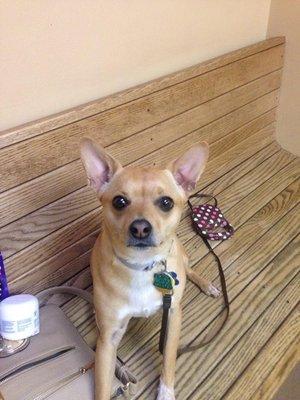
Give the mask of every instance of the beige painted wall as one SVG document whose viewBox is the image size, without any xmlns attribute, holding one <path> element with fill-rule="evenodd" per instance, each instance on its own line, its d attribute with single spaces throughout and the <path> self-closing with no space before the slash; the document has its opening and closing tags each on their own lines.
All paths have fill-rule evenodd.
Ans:
<svg viewBox="0 0 300 400">
<path fill-rule="evenodd" d="M 280 100 L 280 105 L 277 117 L 277 139 L 281 146 L 293 153 L 300 156 L 300 0 L 272 0 L 271 4 L 268 33 L 269 36 L 285 35 L 287 39 L 285 57 L 285 64 L 283 73 L 283 77 Z"/>
<path fill-rule="evenodd" d="M 0 53 L 1 58 L 0 71 L 0 129 L 4 129 L 49 115 L 146 81 L 266 38 L 270 0 L 102 0 L 9 0 L 0 2 L 0 36 L 1 40 Z"/>
</svg>

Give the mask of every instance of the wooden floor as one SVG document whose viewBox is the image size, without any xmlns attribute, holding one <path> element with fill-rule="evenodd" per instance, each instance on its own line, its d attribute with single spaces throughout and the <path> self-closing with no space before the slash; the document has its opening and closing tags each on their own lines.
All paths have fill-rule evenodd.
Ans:
<svg viewBox="0 0 300 400">
<path fill-rule="evenodd" d="M 217 196 L 221 208 L 236 230 L 233 238 L 220 244 L 213 243 L 225 270 L 231 305 L 231 312 L 229 322 L 217 339 L 205 348 L 179 357 L 177 367 L 176 391 L 178 400 L 191 399 L 211 400 L 270 399 L 297 361 L 297 342 L 299 335 L 299 309 L 297 305 L 299 298 L 299 224 L 300 219 L 299 184 L 300 160 L 282 149 L 274 142 L 255 151 L 257 145 L 254 141 L 249 151 L 252 155 L 216 180 L 203 187 L 203 191 Z M 160 314 L 151 318 L 133 321 L 120 347 L 119 354 L 139 379 L 137 399 L 154 399 L 162 360 L 158 350 L 158 337 L 160 325 Z M 189 282 L 183 300 L 184 313 L 181 344 L 196 342 L 219 314 L 222 306 L 221 300 L 211 299 L 202 294 Z M 178 233 L 190 256 L 191 265 L 200 274 L 218 284 L 217 268 L 200 239 L 192 233 L 189 217 L 184 214 Z M 90 312 L 79 300 L 65 304 L 64 309 L 77 325 L 89 343 L 94 344 L 96 335 Z"/>
</svg>

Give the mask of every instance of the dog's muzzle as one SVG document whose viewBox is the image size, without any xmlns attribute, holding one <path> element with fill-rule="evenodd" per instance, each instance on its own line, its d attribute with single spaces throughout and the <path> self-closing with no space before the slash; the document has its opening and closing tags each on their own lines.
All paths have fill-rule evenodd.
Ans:
<svg viewBox="0 0 300 400">
<path fill-rule="evenodd" d="M 142 249 L 155 246 L 155 244 L 153 236 L 153 230 L 152 226 L 148 220 L 144 219 L 136 219 L 130 224 L 129 229 L 129 233 L 128 246 L 132 247 L 136 247 Z"/>
</svg>

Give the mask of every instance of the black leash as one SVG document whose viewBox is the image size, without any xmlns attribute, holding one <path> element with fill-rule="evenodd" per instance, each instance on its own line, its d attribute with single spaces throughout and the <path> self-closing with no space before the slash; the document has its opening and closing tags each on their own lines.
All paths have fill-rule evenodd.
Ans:
<svg viewBox="0 0 300 400">
<path fill-rule="evenodd" d="M 167 335 L 168 320 L 170 307 L 171 309 L 172 295 L 170 294 L 164 294 L 163 297 L 163 313 L 162 317 L 161 330 L 159 344 L 159 350 L 162 355 L 164 353 L 163 352 Z"/>
<path fill-rule="evenodd" d="M 217 327 L 213 327 L 206 336 L 203 341 L 195 345 L 188 345 L 178 350 L 178 356 L 182 354 L 196 350 L 212 342 L 217 336 L 223 328 L 227 321 L 229 316 L 230 308 L 225 276 L 220 260 L 208 241 L 208 237 L 214 237 L 214 240 L 224 240 L 233 235 L 233 227 L 225 219 L 217 207 L 217 199 L 211 195 L 197 193 L 190 196 L 188 200 L 188 204 L 191 210 L 193 223 L 193 227 L 196 232 L 202 239 L 210 254 L 212 254 L 217 264 L 223 297 L 224 307 L 222 311 L 223 317 L 218 322 Z M 167 336 L 169 311 L 171 306 L 172 298 L 172 294 L 167 293 L 163 295 L 163 307 L 162 324 L 159 343 L 159 350 L 162 355 L 163 353 Z M 206 215 L 210 215 L 214 214 L 218 217 L 222 216 L 222 218 L 213 218 L 217 221 L 207 222 L 208 218 L 199 222 L 200 214 L 195 214 L 195 209 L 190 200 L 192 198 L 209 198 L 214 200 L 215 204 L 214 206 L 198 206 L 198 209 L 202 207 L 203 211 L 208 211 Z M 212 232 L 213 227 L 220 227 L 230 233 L 223 234 L 219 234 L 219 239 L 216 238 L 217 233 L 213 235 L 210 231 Z M 204 223 L 203 226 L 200 222 Z"/>
</svg>

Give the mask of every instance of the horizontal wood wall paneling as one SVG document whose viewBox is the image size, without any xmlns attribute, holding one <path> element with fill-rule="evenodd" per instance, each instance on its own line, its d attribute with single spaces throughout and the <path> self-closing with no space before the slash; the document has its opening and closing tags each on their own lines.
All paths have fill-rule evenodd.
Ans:
<svg viewBox="0 0 300 400">
<path fill-rule="evenodd" d="M 254 132 L 268 124 L 274 120 L 275 116 L 274 110 L 271 110 L 228 135 L 223 139 L 216 142 L 211 146 L 211 162 L 215 155 L 216 154 L 222 154 L 238 137 L 238 140 L 242 140 Z M 173 158 L 177 157 L 183 149 L 183 145 L 188 148 L 194 141 L 198 139 L 199 133 L 195 131 L 179 141 L 172 143 L 164 148 L 157 151 L 158 154 L 153 153 L 149 156 L 143 158 L 143 164 L 148 165 L 152 165 L 154 160 L 168 162 Z M 10 240 L 11 240 L 12 245 L 21 247 L 23 243 L 26 246 L 26 229 L 29 233 L 28 236 L 34 238 L 35 233 L 33 227 L 34 223 L 34 219 L 28 222 L 28 229 L 25 224 L 23 229 L 22 225 L 22 221 L 18 221 L 15 225 L 17 231 L 14 232 Z M 208 126 L 202 128 L 202 138 L 208 140 L 212 129 L 216 126 L 213 123 L 212 127 Z M 51 216 L 57 212 L 55 203 L 54 206 L 53 213 L 47 206 L 46 210 L 42 210 L 41 213 L 49 214 L 51 223 L 55 223 L 55 219 Z M 86 207 L 90 207 L 90 203 L 94 206 L 98 204 L 93 193 L 89 192 L 87 197 L 90 201 Z M 63 200 L 58 205 L 58 210 L 61 210 L 62 203 L 67 208 L 69 199 Z M 3 242 L 2 247 L 4 250 L 9 248 L 6 242 L 5 236 L 0 236 Z M 74 208 L 77 208 L 77 199 L 74 195 Z M 20 241 L 18 245 L 17 241 L 18 237 L 17 232 L 20 227 L 19 235 Z M 5 233 L 10 228 L 5 228 L 1 231 Z M 45 221 L 41 221 L 41 225 L 45 225 Z M 80 204 L 81 200 L 79 197 L 78 204 Z M 40 216 L 40 211 L 36 213 Z M 60 221 L 61 216 L 57 217 Z M 179 147 L 181 151 L 177 151 Z M 222 126 L 219 120 L 219 125 Z"/>
<path fill-rule="evenodd" d="M 41 268 L 40 264 L 47 260 L 48 268 L 51 268 L 51 258 L 68 246 L 85 236 L 99 228 L 100 222 L 99 210 L 97 209 L 64 227 L 58 230 L 52 234 L 29 247 L 19 252 L 6 260 L 7 271 L 8 279 L 13 287 L 17 276 L 25 283 L 24 273 L 31 279 L 33 270 L 37 265 L 40 274 Z M 249 124 L 245 126 L 245 130 L 239 129 L 212 145 L 212 149 L 216 145 L 221 153 L 217 156 L 218 162 L 212 158 L 208 163 L 207 172 L 210 168 L 209 163 L 213 164 L 209 174 L 205 173 L 202 182 L 208 182 L 217 178 L 233 167 L 241 162 L 244 154 L 248 154 L 247 149 L 248 145 L 258 140 L 260 146 L 264 147 L 272 141 L 272 136 L 274 128 L 271 124 L 260 131 L 250 136 Z M 161 154 L 162 149 L 158 150 L 155 159 L 160 161 L 164 159 L 166 163 L 176 157 L 182 150 L 182 146 L 189 147 L 188 140 L 194 141 L 194 132 L 184 138 L 185 140 L 183 144 L 175 142 L 166 147 L 166 151 Z M 215 173 L 218 163 L 223 163 L 227 152 L 223 153 L 227 147 L 232 151 L 235 148 L 237 153 L 234 159 L 227 161 L 217 176 Z M 236 138 L 237 146 L 227 146 L 233 136 Z M 153 157 L 148 159 L 144 158 L 144 165 L 153 164 Z M 240 137 L 248 137 L 243 142 L 239 143 Z M 67 252 L 65 262 L 71 261 Z M 37 273 L 35 273 L 35 279 L 39 280 Z M 263 118 L 269 118 L 268 113 Z M 260 120 L 263 126 L 265 120 Z M 219 145 L 221 141 L 224 145 Z M 256 129 L 259 126 L 255 124 Z M 259 150 L 258 146 L 255 150 Z M 85 247 L 84 251 L 88 250 Z M 232 154 L 232 152 L 227 153 Z"/>
<path fill-rule="evenodd" d="M 50 264 L 47 262 L 41 264 L 41 271 L 38 272 L 40 280 L 35 280 L 30 287 L 30 293 L 37 293 L 45 288 L 64 284 L 74 286 L 85 289 L 92 284 L 92 279 L 89 267 L 92 248 L 94 243 L 89 236 L 90 242 L 87 246 L 88 250 L 82 254 L 79 252 L 79 256 L 73 259 L 68 250 L 64 250 L 56 256 L 54 256 Z M 25 278 L 25 283 L 18 280 L 11 285 L 15 290 L 19 292 L 27 290 L 30 282 L 30 277 L 26 275 Z M 62 299 L 67 297 L 63 295 L 59 297 Z M 71 258 L 66 264 L 65 260 Z M 75 252 L 71 248 L 72 253 Z M 96 237 L 93 238 L 95 241 Z M 63 256 L 67 253 L 65 257 Z"/>
<path fill-rule="evenodd" d="M 86 187 L 74 192 L 69 195 L 34 212 L 0 229 L 0 238 L 1 248 L 5 259 L 49 235 L 59 229 L 71 223 L 82 216 L 94 210 L 100 206 L 99 200 L 94 192 Z"/>
<path fill-rule="evenodd" d="M 63 197 L 72 192 L 83 187 L 87 182 L 83 172 L 83 168 L 79 159 L 77 162 L 68 164 L 50 173 L 43 175 L 40 177 L 0 194 L 0 225 L 4 226 L 17 219 Z"/>
<path fill-rule="evenodd" d="M 0 161 L 3 168 L 0 184 L 0 192 L 4 191 L 57 168 L 78 158 L 78 143 L 80 138 L 88 133 L 92 137 L 102 142 L 106 146 L 183 112 L 189 109 L 282 67 L 284 46 L 281 45 L 253 55 L 178 84 L 93 117 L 88 118 L 62 128 L 44 134 L 26 141 L 18 143 L 0 150 Z"/>
<path fill-rule="evenodd" d="M 180 393 L 181 399 L 188 399 L 197 385 L 202 383 L 214 368 L 242 337 L 263 312 L 271 305 L 273 301 L 297 274 L 297 261 L 299 261 L 299 253 L 297 249 L 300 238 L 293 239 L 296 230 L 289 231 L 292 218 L 295 218 L 295 212 L 290 212 L 287 218 L 281 220 L 285 227 L 281 226 L 280 233 L 287 233 L 287 236 L 278 238 L 277 243 L 282 243 L 275 252 L 268 251 L 263 256 L 258 252 L 247 252 L 235 263 L 231 267 L 232 279 L 228 283 L 229 297 L 231 301 L 231 317 L 219 336 L 207 347 L 201 349 L 201 358 L 198 351 L 180 356 L 177 361 L 177 369 L 176 392 Z M 217 302 L 199 295 L 194 303 L 190 303 L 184 314 L 182 335 L 186 344 L 202 332 L 205 325 L 220 313 L 220 306 Z M 157 336 L 139 349 L 127 362 L 129 368 L 137 375 L 142 388 L 145 384 L 158 379 L 159 371 L 158 367 L 161 362 L 161 358 L 157 350 Z M 143 394 L 142 398 L 153 399 L 155 394 L 151 385 Z M 292 240 L 291 246 L 284 252 L 285 245 L 288 240 Z M 241 303 L 247 312 L 241 312 Z M 274 248 L 272 244 L 268 242 L 268 246 Z M 204 333 L 208 332 L 209 328 L 205 328 Z M 282 255 L 276 259 L 277 253 Z M 273 229 L 273 235 L 277 235 Z M 189 320 L 189 325 L 185 322 Z"/>
<path fill-rule="evenodd" d="M 41 264 L 33 266 L 31 272 L 27 267 L 20 279 L 18 274 L 14 275 L 16 280 L 11 282 L 10 286 L 14 292 L 20 292 L 29 291 L 34 294 L 47 287 L 65 284 L 72 284 L 74 278 L 76 281 L 77 274 L 83 270 L 88 266 L 87 261 L 88 257 L 88 253 L 90 254 L 93 245 L 101 229 L 98 229 L 91 234 L 86 236 L 64 249 L 59 251 L 48 259 L 42 258 Z M 30 273 L 38 275 L 38 279 L 31 280 Z"/>
<path fill-rule="evenodd" d="M 106 110 L 134 100 L 138 98 L 163 89 L 183 81 L 205 73 L 254 54 L 285 43 L 285 37 L 274 37 L 215 58 L 199 64 L 154 80 L 106 97 L 71 109 L 64 112 L 23 125 L 15 128 L 0 132 L 0 148 L 1 148 L 61 127 L 97 114 Z"/>
<path fill-rule="evenodd" d="M 214 187 L 219 188 L 214 192 L 216 196 L 242 177 L 246 179 L 246 183 L 241 186 L 248 188 L 252 186 L 251 177 L 247 178 L 245 175 L 254 168 L 258 166 L 261 170 L 267 173 L 263 175 L 260 175 L 260 179 L 265 180 L 285 165 L 291 160 L 291 156 L 284 151 L 278 152 L 279 146 L 275 143 L 273 143 L 254 155 L 243 163 L 234 168 L 234 171 L 231 171 L 217 179 L 214 183 L 207 187 L 206 191 L 211 193 Z M 52 267 L 48 275 L 31 286 L 31 290 L 35 293 L 47 286 L 53 286 L 61 284 L 61 273 L 67 279 L 62 283 L 74 285 L 77 287 L 84 288 L 91 284 L 91 278 L 89 269 L 85 269 L 88 264 L 82 263 L 81 268 L 82 271 L 80 275 L 69 278 L 72 274 L 77 272 L 78 263 L 76 258 L 67 264 L 59 268 L 62 270 L 56 274 L 57 267 L 53 268 L 54 262 L 51 263 Z M 189 240 L 193 235 L 190 224 L 190 218 L 187 212 L 178 229 L 179 236 L 183 242 Z M 268 173 L 268 166 L 273 164 L 276 165 L 276 169 L 272 170 L 272 174 Z M 275 152 L 274 157 L 267 158 L 273 154 Z M 247 195 L 247 190 L 245 190 L 245 195 Z M 267 160 L 261 164 L 261 163 L 265 159 Z M 184 230 L 184 234 L 180 233 Z M 250 182 L 247 186 L 247 181 Z M 250 172 L 251 176 L 254 174 Z M 85 278 L 89 276 L 88 280 Z M 223 204 L 224 200 L 221 199 Z M 85 260 L 85 254 L 83 256 Z"/>
<path fill-rule="evenodd" d="M 249 147 L 249 149 L 244 149 L 238 144 L 232 147 L 231 151 L 217 157 L 215 161 L 214 165 L 208 165 L 202 177 L 202 185 L 205 186 L 209 184 L 210 182 L 208 177 L 214 174 L 214 176 L 218 176 L 222 175 L 222 171 L 226 172 L 232 168 L 236 165 L 236 160 L 244 160 L 243 156 L 246 157 L 250 154 L 263 148 L 269 144 L 274 140 L 275 124 L 273 123 L 263 129 L 256 134 L 250 137 L 245 141 L 244 146 Z"/>
<path fill-rule="evenodd" d="M 81 246 L 80 243 L 79 231 L 81 236 L 87 235 L 89 231 L 93 232 L 98 224 L 99 211 L 96 210 L 88 214 L 88 219 L 83 222 L 83 218 L 78 220 L 50 236 L 50 240 L 44 240 L 18 253 L 14 256 L 8 259 L 6 263 L 8 275 L 11 286 L 17 290 L 30 288 L 33 283 L 32 277 L 34 276 L 37 281 L 42 277 L 38 274 L 48 273 L 52 270 L 53 258 L 56 260 L 55 264 L 61 266 L 87 250 L 87 246 Z M 273 130 L 268 127 L 249 138 L 244 142 L 230 150 L 229 160 L 222 169 L 221 175 L 212 175 L 216 178 L 222 175 L 234 167 L 255 152 L 264 147 L 272 141 Z M 82 239 L 92 245 L 94 238 L 94 233 L 91 238 L 88 236 Z M 258 142 L 261 147 L 258 146 L 254 151 L 253 145 Z M 73 247 L 72 242 L 78 241 L 79 245 L 76 242 Z M 69 248 L 62 251 L 67 245 Z"/>
<path fill-rule="evenodd" d="M 250 207 L 253 210 L 248 215 L 246 220 L 240 222 L 240 224 L 235 223 L 230 214 L 236 214 L 240 211 L 240 203 L 235 204 L 228 212 L 225 206 L 223 207 L 225 214 L 234 226 L 236 230 L 234 240 L 230 240 L 223 243 L 214 245 L 215 250 L 222 260 L 222 265 L 226 272 L 227 279 L 229 279 L 227 270 L 235 262 L 236 266 L 244 252 L 249 255 L 251 247 L 257 246 L 256 242 L 263 239 L 264 235 L 268 236 L 276 234 L 276 229 L 271 227 L 276 224 L 279 232 L 281 224 L 285 230 L 287 226 L 279 221 L 289 213 L 299 201 L 299 181 L 291 184 L 274 198 L 270 197 L 266 192 L 264 196 L 256 197 L 256 204 L 246 203 L 247 197 L 245 194 L 244 203 L 242 206 L 243 210 Z M 198 273 L 202 276 L 212 281 L 218 277 L 218 273 L 215 265 L 207 251 L 206 247 L 198 237 L 194 235 L 195 240 L 193 246 L 189 246 L 189 242 L 185 246 L 190 258 L 190 266 Z M 160 327 L 160 320 L 158 316 L 151 324 L 144 322 L 139 326 L 140 332 L 140 337 L 139 341 L 142 348 L 150 340 L 154 333 L 159 331 Z M 186 306 L 190 310 L 190 304 L 196 301 L 199 296 L 199 289 L 188 282 L 182 304 L 185 310 Z M 131 353 L 136 348 L 131 335 L 130 339 L 122 350 L 121 354 L 125 357 L 129 357 Z M 252 192 L 253 196 L 261 194 L 261 190 L 258 188 Z M 254 234 L 255 229 L 259 221 L 260 229 Z M 202 308 L 197 311 L 197 307 L 195 307 L 194 313 L 199 313 Z M 183 323 L 188 325 L 191 321 L 188 319 Z M 193 321 L 193 315 L 191 311 L 190 317 Z M 222 192 L 218 197 L 222 198 Z M 143 325 L 146 329 L 141 329 Z M 219 285 L 218 279 L 216 284 Z M 271 233 L 267 232 L 271 229 Z M 284 244 L 284 238 L 282 240 Z"/>
<path fill-rule="evenodd" d="M 281 70 L 274 72 L 255 81 L 229 92 L 168 120 L 158 124 L 144 131 L 132 136 L 112 145 L 107 148 L 116 158 L 120 159 L 124 164 L 130 160 L 124 158 L 124 152 L 127 156 L 134 146 L 136 154 L 136 158 L 141 158 L 148 152 L 164 146 L 184 136 L 209 124 L 217 121 L 223 118 L 223 123 L 233 124 L 231 130 L 235 128 L 278 105 L 279 90 L 281 79 Z M 212 142 L 221 138 L 229 131 L 224 128 L 222 129 L 218 124 L 218 130 L 212 134 L 211 140 Z M 134 145 L 138 142 L 138 146 Z"/>
<path fill-rule="evenodd" d="M 82 188 L 61 199 L 34 212 L 0 229 L 0 238 L 1 248 L 6 258 L 48 235 L 54 231 L 71 222 L 80 217 L 81 215 L 93 210 L 99 206 L 99 202 L 93 191 L 88 188 Z M 245 137 L 254 130 L 257 130 L 274 121 L 275 117 L 275 107 L 277 103 L 277 95 L 275 91 L 263 97 L 264 101 L 258 100 L 258 104 L 252 104 L 255 112 L 248 113 L 247 109 L 242 108 L 198 130 L 195 131 L 194 136 L 197 136 L 197 140 L 204 139 L 211 143 L 213 143 L 230 132 L 234 128 L 244 123 L 250 119 L 248 126 L 243 128 Z M 225 152 L 224 144 L 221 140 L 219 146 L 212 146 L 210 157 L 213 158 L 215 153 L 221 152 L 218 147 L 222 147 Z M 156 158 L 152 152 L 150 158 Z M 226 141 L 227 145 L 230 145 L 230 140 Z M 264 114 L 260 115 L 263 111 L 267 111 Z M 239 140 L 244 139 L 240 136 Z"/>
<path fill-rule="evenodd" d="M 214 170 L 215 156 L 223 158 L 229 149 L 239 145 L 241 141 L 252 136 L 265 127 L 266 137 L 269 137 L 268 133 L 274 130 L 274 122 L 275 115 L 274 110 L 272 110 L 226 135 L 225 137 L 213 143 L 210 147 L 210 158 L 201 179 L 202 186 L 206 184 L 206 182 L 210 182 L 215 173 Z M 208 141 L 212 132 L 209 126 L 193 132 L 178 140 L 173 142 L 133 163 L 133 165 L 141 165 L 148 166 L 163 167 L 176 158 L 190 147 L 201 138 L 201 140 Z M 224 173 L 227 169 L 223 169 Z"/>
<path fill-rule="evenodd" d="M 278 89 L 280 85 L 281 71 L 276 71 L 268 75 L 248 84 L 238 88 L 215 99 L 201 105 L 189 111 L 110 146 L 106 148 L 125 165 L 181 137 L 196 129 L 208 124 L 217 119 L 226 116 L 223 121 L 224 125 L 231 123 L 234 128 L 277 105 L 278 101 Z M 5 225 L 74 191 L 85 185 L 86 179 L 81 162 L 77 160 L 58 169 L 19 186 L 15 188 L 0 194 L 0 226 Z M 218 124 L 219 137 L 226 134 L 227 130 Z M 35 196 L 37 191 L 40 196 Z M 218 137 L 216 132 L 214 138 Z"/>
<path fill-rule="evenodd" d="M 43 273 L 47 274 L 54 269 L 58 269 L 68 262 L 84 253 L 93 246 L 97 235 L 100 230 L 100 217 L 99 210 L 94 210 L 65 227 L 55 232 L 49 237 L 43 239 L 6 260 L 6 267 L 8 280 L 13 291 L 19 291 L 29 289 L 36 282 L 40 279 Z M 18 279 L 18 285 L 15 284 Z"/>
</svg>

